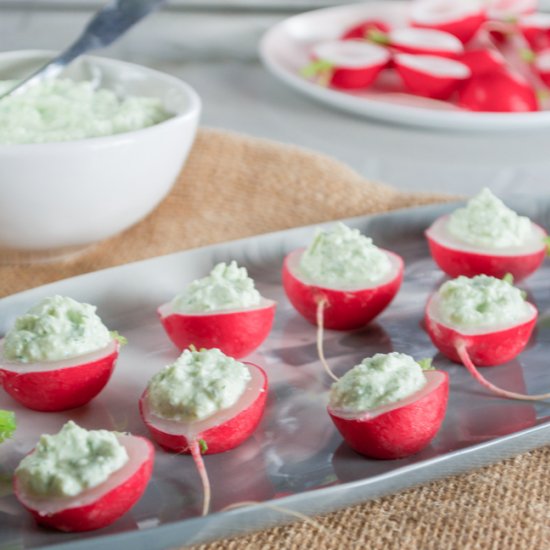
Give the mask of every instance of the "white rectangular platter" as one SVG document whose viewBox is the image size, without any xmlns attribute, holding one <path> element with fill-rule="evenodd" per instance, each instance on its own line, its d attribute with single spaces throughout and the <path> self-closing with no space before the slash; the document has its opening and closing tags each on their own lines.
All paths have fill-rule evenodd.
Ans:
<svg viewBox="0 0 550 550">
<path fill-rule="evenodd" d="M 345 221 L 374 238 L 375 243 L 403 255 L 406 265 L 404 284 L 393 304 L 368 328 L 351 332 L 326 331 L 326 356 L 337 373 L 343 373 L 364 358 L 378 352 L 401 351 L 418 358 L 433 357 L 437 367 L 447 370 L 451 377 L 451 394 L 448 412 L 441 431 L 429 447 L 414 457 L 391 461 L 368 460 L 347 449 L 325 411 L 330 381 L 316 358 L 315 329 L 300 317 L 285 298 L 279 276 L 284 254 L 311 241 L 313 227 L 294 229 L 169 255 L 69 279 L 0 299 L 0 335 L 4 334 L 15 318 L 44 296 L 58 293 L 95 304 L 106 325 L 126 336 L 130 343 L 123 349 L 114 376 L 100 396 L 84 407 L 63 413 L 38 413 L 25 410 L 0 391 L 0 408 L 16 411 L 19 426 L 14 439 L 0 445 L 0 549 L 29 548 L 113 549 L 131 545 L 133 550 L 167 548 L 258 529 L 293 518 L 260 504 L 223 512 L 224 507 L 239 501 L 276 502 L 278 506 L 308 514 L 317 514 L 398 491 L 410 486 L 468 470 L 550 443 L 550 403 L 515 402 L 490 396 L 471 379 L 463 367 L 448 362 L 436 352 L 422 327 L 423 308 L 429 295 L 445 279 L 430 258 L 422 231 L 438 216 L 455 208 L 457 204 L 418 208 Z M 138 399 L 151 375 L 178 356 L 159 323 L 155 308 L 174 297 L 189 281 L 207 274 L 216 262 L 235 260 L 247 267 L 262 294 L 279 302 L 273 331 L 261 348 L 247 359 L 264 367 L 269 376 L 270 388 L 266 415 L 254 436 L 238 448 L 227 453 L 204 457 L 213 485 L 213 512 L 205 518 L 199 517 L 202 497 L 200 482 L 190 456 L 168 454 L 157 448 L 154 476 L 143 498 L 132 511 L 105 530 L 75 535 L 38 529 L 11 493 L 10 475 L 22 456 L 32 448 L 41 433 L 54 433 L 70 418 L 87 428 L 113 429 L 148 436 L 138 414 Z M 492 382 L 517 391 L 550 392 L 550 265 L 549 261 L 522 285 L 539 308 L 540 316 L 533 340 L 518 360 L 483 372 Z M 506 202 L 545 227 L 550 227 L 550 199 L 513 197 Z"/>
</svg>

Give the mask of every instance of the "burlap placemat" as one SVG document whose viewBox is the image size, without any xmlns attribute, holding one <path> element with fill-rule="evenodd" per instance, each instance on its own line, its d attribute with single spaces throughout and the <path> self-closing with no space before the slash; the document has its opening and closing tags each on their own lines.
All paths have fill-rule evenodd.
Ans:
<svg viewBox="0 0 550 550">
<path fill-rule="evenodd" d="M 384 185 L 367 181 L 343 165 L 329 158 L 296 148 L 213 130 L 201 130 L 187 164 L 172 192 L 152 215 L 124 233 L 89 249 L 73 259 L 51 264 L 19 266 L 0 266 L 0 296 L 70 276 L 179 250 L 305 224 L 445 200 L 444 196 L 403 193 Z M 355 548 L 384 549 L 389 548 L 433 550 L 461 548 L 522 549 L 550 549 L 550 478 L 548 471 L 550 448 L 545 448 L 475 472 L 437 482 L 328 515 L 318 520 L 323 529 L 302 523 L 267 530 L 248 536 L 192 547 L 196 550 L 232 549 L 287 550 L 313 547 L 344 550 Z"/>
</svg>

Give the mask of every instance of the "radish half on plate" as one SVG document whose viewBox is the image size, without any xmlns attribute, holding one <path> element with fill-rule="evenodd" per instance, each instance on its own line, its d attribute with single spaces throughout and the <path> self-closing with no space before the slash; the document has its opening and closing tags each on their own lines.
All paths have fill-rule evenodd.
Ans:
<svg viewBox="0 0 550 550">
<path fill-rule="evenodd" d="M 45 498 L 38 498 L 25 491 L 16 474 L 14 478 L 14 493 L 23 506 L 29 511 L 40 525 L 68 532 L 76 532 L 93 530 L 108 526 L 128 511 L 139 499 L 145 490 L 151 475 L 154 461 L 154 449 L 151 443 L 144 438 L 127 434 L 118 434 L 117 438 L 127 451 L 129 459 L 120 469 L 112 473 L 106 481 L 73 497 Z"/>
<path fill-rule="evenodd" d="M 151 404 L 149 385 L 140 398 L 139 407 L 141 416 L 154 440 L 167 451 L 192 455 L 202 482 L 204 493 L 202 514 L 207 515 L 210 507 L 210 484 L 203 460 L 202 455 L 225 452 L 238 446 L 251 436 L 258 425 L 264 413 L 267 399 L 268 383 L 267 375 L 259 366 L 249 363 L 240 364 L 247 369 L 250 376 L 241 394 L 232 405 L 220 409 L 204 418 L 193 420 L 170 419 L 159 415 Z M 202 390 L 205 396 L 214 393 L 218 379 Z M 182 372 L 176 383 L 185 386 L 189 383 L 185 380 L 186 375 Z M 202 350 L 191 354 L 201 355 L 214 352 L 219 354 L 219 350 Z M 193 406 L 184 402 L 184 407 Z"/>
<path fill-rule="evenodd" d="M 436 435 L 445 416 L 449 391 L 449 378 L 446 372 L 434 370 L 426 370 L 414 374 L 416 381 L 424 380 L 423 385 L 411 393 L 404 391 L 399 394 L 394 393 L 400 390 L 397 381 L 405 375 L 395 369 L 390 374 L 394 379 L 376 378 L 379 372 L 372 373 L 363 371 L 353 382 L 352 392 L 359 395 L 359 399 L 369 392 L 376 392 L 383 401 L 387 401 L 389 396 L 407 395 L 390 403 L 358 411 L 345 407 L 340 407 L 338 400 L 333 401 L 339 382 L 333 384 L 331 391 L 331 401 L 328 407 L 328 414 L 346 442 L 357 452 L 368 457 L 379 459 L 397 459 L 417 453 L 427 446 Z M 369 363 L 357 365 L 342 378 L 340 383 L 350 384 L 344 378 L 355 375 L 354 371 L 365 367 L 374 368 Z M 390 360 L 396 357 L 410 357 L 395 353 L 389 355 Z M 375 361 L 383 356 L 378 354 L 370 360 Z M 420 365 L 415 365 L 416 369 L 420 370 Z"/>
<path fill-rule="evenodd" d="M 430 0 L 415 3 L 411 11 L 410 20 L 413 27 L 433 29 L 451 34 L 458 38 L 463 43 L 468 42 L 477 32 L 481 26 L 486 20 L 486 14 L 484 4 L 477 0 Z"/>
<path fill-rule="evenodd" d="M 453 236 L 448 229 L 449 216 L 445 215 L 437 219 L 425 233 L 429 244 L 431 255 L 438 266 L 447 274 L 452 277 L 463 275 L 470 277 L 479 274 L 489 275 L 500 279 L 509 273 L 518 281 L 530 275 L 540 267 L 547 253 L 548 247 L 546 230 L 533 223 L 531 236 L 523 245 L 504 248 L 491 248 L 469 244 Z"/>
<path fill-rule="evenodd" d="M 87 403 L 92 399 L 102 390 L 109 380 L 118 357 L 120 344 L 114 338 L 105 348 L 78 356 L 56 361 L 49 361 L 37 363 L 24 363 L 5 359 L 3 355 L 3 344 L 4 340 L 0 340 L 0 382 L 7 393 L 13 398 L 26 407 L 39 411 L 61 411 L 81 406 Z"/>
<path fill-rule="evenodd" d="M 283 264 L 282 275 L 284 289 L 289 299 L 298 312 L 304 316 L 310 323 L 318 326 L 319 310 L 322 309 L 325 328 L 337 330 L 351 330 L 365 326 L 386 308 L 397 294 L 403 278 L 404 264 L 402 258 L 393 252 L 383 250 L 390 262 L 391 268 L 388 274 L 375 283 L 358 286 L 338 288 L 317 284 L 301 275 L 299 267 L 302 255 L 305 249 L 298 249 L 287 255 Z"/>
<path fill-rule="evenodd" d="M 165 330 L 172 341 L 180 351 L 193 345 L 199 348 L 218 348 L 228 355 L 239 359 L 249 354 L 262 344 L 267 337 L 273 325 L 276 307 L 276 303 L 272 300 L 262 298 L 260 305 L 243 309 L 225 310 L 197 313 L 174 312 L 171 301 L 158 308 L 158 314 Z"/>
<path fill-rule="evenodd" d="M 488 390 L 502 397 L 526 400 L 540 400 L 550 398 L 550 394 L 528 395 L 503 389 L 494 385 L 478 372 L 477 366 L 492 366 L 502 364 L 515 358 L 521 353 L 528 343 L 536 323 L 538 315 L 537 309 L 531 304 L 526 302 L 525 314 L 513 322 L 495 324 L 494 326 L 466 330 L 452 325 L 448 322 L 443 322 L 441 318 L 438 292 L 429 299 L 425 313 L 425 326 L 432 341 L 441 353 L 453 361 L 464 365 L 475 380 Z"/>
<path fill-rule="evenodd" d="M 376 78 L 382 69 L 386 67 L 390 60 L 390 54 L 386 49 L 374 44 L 365 41 L 349 40 L 338 40 L 340 41 L 322 42 L 313 47 L 310 54 L 313 59 L 312 63 L 302 69 L 302 75 L 308 78 L 312 78 L 320 84 L 343 89 L 359 89 L 368 87 Z"/>
</svg>

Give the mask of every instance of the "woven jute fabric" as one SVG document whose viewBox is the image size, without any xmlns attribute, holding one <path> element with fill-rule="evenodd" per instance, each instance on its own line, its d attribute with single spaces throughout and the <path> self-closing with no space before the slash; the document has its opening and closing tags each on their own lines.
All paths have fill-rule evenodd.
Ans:
<svg viewBox="0 0 550 550">
<path fill-rule="evenodd" d="M 441 201 L 447 197 L 427 194 L 405 194 L 385 185 L 368 181 L 335 160 L 298 148 L 214 130 L 201 130 L 187 163 L 171 193 L 149 217 L 120 235 L 92 247 L 69 259 L 45 264 L 0 266 L 0 296 L 82 273 L 185 249 L 311 223 Z M 472 473 L 443 480 L 317 518 L 316 523 L 298 522 L 241 537 L 195 546 L 193 550 L 242 549 L 277 550 L 317 548 L 330 549 L 435 549 L 473 548 L 502 549 L 550 549 L 550 452 L 548 448 L 531 452 Z"/>
</svg>

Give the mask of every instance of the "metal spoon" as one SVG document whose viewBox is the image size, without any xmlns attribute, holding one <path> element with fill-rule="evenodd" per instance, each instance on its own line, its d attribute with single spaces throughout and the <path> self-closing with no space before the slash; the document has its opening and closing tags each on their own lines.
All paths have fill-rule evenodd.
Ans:
<svg viewBox="0 0 550 550">
<path fill-rule="evenodd" d="M 12 89 L 0 96 L 0 100 L 8 96 L 19 94 L 47 78 L 53 78 L 60 74 L 68 64 L 84 53 L 105 47 L 112 43 L 143 18 L 160 7 L 167 0 L 113 0 L 97 12 L 74 43 L 54 58 L 19 83 Z"/>
</svg>

